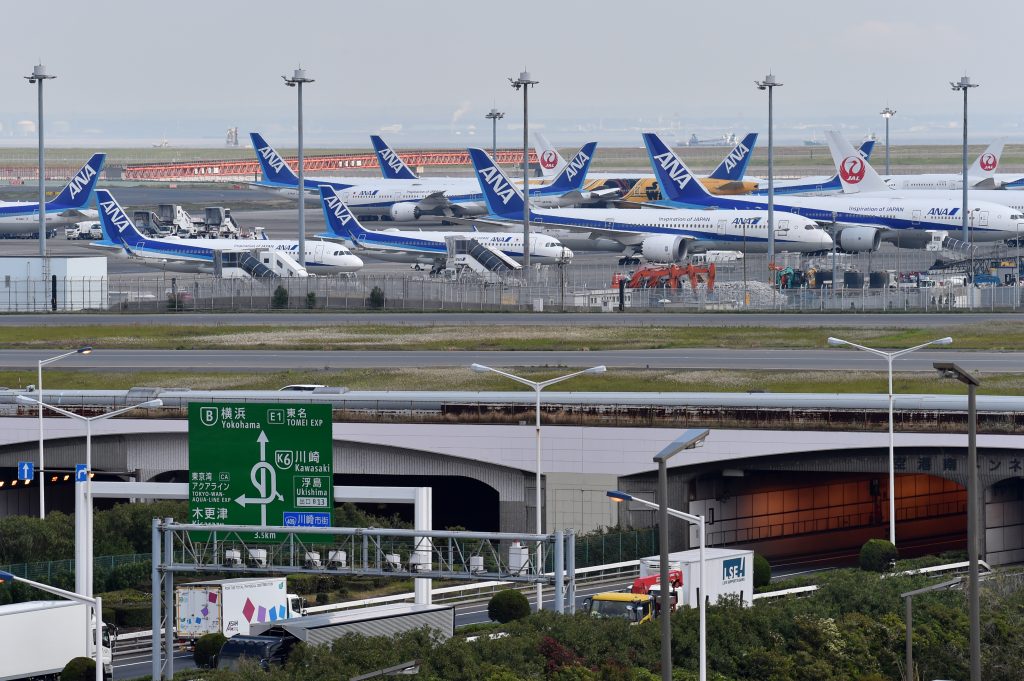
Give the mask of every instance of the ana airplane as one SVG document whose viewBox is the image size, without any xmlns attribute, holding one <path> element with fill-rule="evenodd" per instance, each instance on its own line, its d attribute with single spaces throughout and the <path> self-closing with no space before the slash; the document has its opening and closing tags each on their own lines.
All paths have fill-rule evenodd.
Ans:
<svg viewBox="0 0 1024 681">
<path fill-rule="evenodd" d="M 77 221 L 82 219 L 83 211 L 87 207 L 105 161 L 105 154 L 99 153 L 94 155 L 72 178 L 55 198 L 45 203 L 46 224 L 63 224 L 69 221 Z M 0 202 L 0 233 L 23 233 L 35 231 L 38 227 L 39 217 L 39 202 Z M 66 218 L 61 214 L 70 214 Z"/>
<path fill-rule="evenodd" d="M 497 250 L 512 258 L 521 260 L 523 256 L 523 233 L 412 231 L 392 229 L 377 231 L 365 230 L 331 186 L 322 185 L 320 189 L 322 205 L 329 231 L 318 236 L 327 239 L 350 242 L 356 250 L 381 260 L 422 264 L 442 265 L 448 254 L 446 238 L 453 236 L 472 239 Z M 530 234 L 530 256 L 535 262 L 548 263 L 568 262 L 573 256 L 572 251 L 564 247 L 557 239 L 541 234 Z"/>
<path fill-rule="evenodd" d="M 831 176 L 811 176 L 790 180 L 776 180 L 774 187 L 775 195 L 782 195 L 827 196 L 842 192 L 842 186 L 838 173 Z M 872 139 L 866 139 L 860 146 L 858 152 L 865 161 L 869 159 L 876 142 Z M 756 180 L 760 186 L 751 195 L 768 196 L 767 179 L 753 178 L 743 178 L 749 180 Z"/>
<path fill-rule="evenodd" d="M 931 243 L 934 232 L 946 232 L 956 229 L 958 204 L 949 200 L 839 195 L 825 197 L 785 197 L 775 201 L 775 210 L 787 216 L 798 215 L 815 220 L 820 225 L 829 225 L 837 234 L 837 245 L 847 251 L 868 251 L 877 249 L 883 239 L 902 247 L 921 248 Z M 656 173 L 670 200 L 660 204 L 672 207 L 689 206 L 758 209 L 765 209 L 768 203 L 764 197 L 727 197 L 710 195 L 694 178 L 680 158 L 655 133 L 644 133 L 643 138 Z M 996 204 L 975 201 L 971 206 L 985 216 L 983 224 L 975 226 L 975 239 L 979 241 L 996 241 L 1005 239 L 1015 231 L 1020 215 Z M 871 167 L 850 147 L 847 159 L 864 167 Z"/>
<path fill-rule="evenodd" d="M 485 214 L 486 207 L 477 187 L 470 178 L 440 178 L 375 180 L 360 177 L 358 182 L 350 182 L 348 178 L 305 178 L 305 191 L 319 191 L 319 185 L 331 186 L 356 215 L 385 215 L 396 221 L 411 221 L 426 215 L 449 217 L 462 217 Z M 577 153 L 561 175 L 549 184 L 530 190 L 531 201 L 548 206 L 572 205 L 591 198 L 582 188 L 597 142 L 590 142 Z M 298 179 L 283 158 L 257 133 L 250 133 L 264 179 L 255 185 L 298 192 Z"/>
<path fill-rule="evenodd" d="M 689 253 L 713 250 L 742 250 L 748 252 L 765 252 L 767 247 L 766 212 L 762 210 L 677 210 L 671 211 L 624 209 L 577 209 L 531 210 L 530 223 L 541 231 L 555 230 L 562 242 L 574 235 L 576 240 L 569 245 L 587 250 L 587 242 L 592 239 L 611 240 L 619 243 L 621 249 L 641 254 L 648 260 L 659 262 L 677 262 L 685 259 Z M 491 214 L 500 219 L 513 220 L 523 214 L 523 195 L 483 150 L 471 147 L 469 153 Z M 832 239 L 811 220 L 792 215 L 780 226 L 781 235 L 777 242 L 780 250 L 805 251 L 823 251 L 832 247 Z"/>
<path fill-rule="evenodd" d="M 108 190 L 98 189 L 95 194 L 104 238 L 92 245 L 109 251 L 119 244 L 128 256 L 137 258 L 148 264 L 173 271 L 194 272 L 213 272 L 215 251 L 282 251 L 294 257 L 299 253 L 297 241 L 216 239 L 212 240 L 151 239 L 141 234 Z M 363 262 L 342 245 L 318 240 L 306 240 L 306 271 L 326 274 L 355 272 L 363 266 Z"/>
<path fill-rule="evenodd" d="M 962 225 L 962 202 L 963 192 L 962 183 L 959 190 L 947 189 L 893 189 L 867 162 L 857 164 L 857 160 L 849 155 L 849 143 L 837 132 L 829 130 L 826 134 L 833 160 L 838 170 L 844 194 L 861 197 L 877 196 L 884 197 L 899 197 L 909 199 L 939 199 L 954 202 L 958 209 L 949 216 L 955 216 L 955 223 Z M 975 201 L 981 201 L 1006 207 L 1016 214 L 1024 215 L 1024 192 L 987 189 L 969 189 L 969 197 Z M 982 220 L 982 211 L 971 209 L 970 222 Z"/>
</svg>

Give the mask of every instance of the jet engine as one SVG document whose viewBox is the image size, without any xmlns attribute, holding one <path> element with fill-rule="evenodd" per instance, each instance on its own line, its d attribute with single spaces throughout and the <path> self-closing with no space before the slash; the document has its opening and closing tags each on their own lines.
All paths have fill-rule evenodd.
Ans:
<svg viewBox="0 0 1024 681">
<path fill-rule="evenodd" d="M 418 220 L 421 216 L 421 210 L 413 203 L 405 202 L 393 204 L 390 209 L 390 216 L 393 221 L 409 221 Z"/>
<path fill-rule="evenodd" d="M 847 252 L 852 252 L 875 251 L 880 247 L 881 239 L 881 234 L 879 230 L 871 227 L 849 227 L 842 230 L 839 235 L 838 244 L 841 249 Z"/>
<path fill-rule="evenodd" d="M 688 240 L 680 236 L 661 235 L 646 238 L 642 243 L 641 252 L 645 259 L 656 262 L 680 262 L 686 258 L 688 250 Z"/>
</svg>

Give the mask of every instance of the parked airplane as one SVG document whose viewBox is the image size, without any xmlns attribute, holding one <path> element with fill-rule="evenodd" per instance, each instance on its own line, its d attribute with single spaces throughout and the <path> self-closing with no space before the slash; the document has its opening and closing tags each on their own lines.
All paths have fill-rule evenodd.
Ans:
<svg viewBox="0 0 1024 681">
<path fill-rule="evenodd" d="M 931 243 L 933 233 L 956 230 L 959 204 L 948 200 L 927 198 L 899 198 L 841 195 L 821 197 L 788 196 L 775 201 L 775 210 L 789 218 L 798 215 L 815 220 L 818 224 L 830 226 L 837 234 L 837 245 L 847 251 L 868 251 L 877 249 L 883 239 L 902 247 L 922 248 Z M 668 207 L 705 207 L 765 209 L 768 203 L 764 197 L 727 197 L 711 195 L 695 179 L 680 158 L 655 133 L 644 133 L 643 138 L 656 173 L 670 200 L 660 203 Z M 974 228 L 974 239 L 978 241 L 996 241 L 1006 239 L 1015 232 L 1017 221 L 1024 219 L 1021 215 L 997 204 L 974 201 L 972 207 L 985 217 Z M 871 167 L 851 147 L 847 158 L 860 166 Z"/>
<path fill-rule="evenodd" d="M 306 191 L 319 191 L 320 184 L 335 188 L 341 198 L 356 215 L 385 215 L 396 221 L 416 220 L 424 215 L 455 217 L 479 215 L 487 211 L 478 187 L 468 178 L 429 178 L 406 180 L 376 180 L 360 177 L 358 182 L 349 182 L 350 178 L 322 178 L 304 178 Z M 576 154 L 563 173 L 550 184 L 530 190 L 531 202 L 547 206 L 572 205 L 592 198 L 582 187 L 596 147 L 596 141 L 586 145 Z M 250 133 L 264 179 L 256 185 L 298 192 L 298 178 L 279 154 L 257 133 Z"/>
<path fill-rule="evenodd" d="M 140 232 L 108 190 L 98 189 L 96 195 L 104 238 L 94 245 L 110 251 L 114 244 L 120 243 L 127 254 L 150 264 L 173 271 L 198 272 L 212 272 L 215 251 L 281 251 L 294 258 L 298 252 L 298 242 L 283 240 L 245 240 L 223 239 L 207 240 L 155 239 L 147 237 Z M 362 261 L 342 245 L 320 240 L 307 240 L 305 246 L 306 271 L 326 274 L 355 272 L 363 266 Z"/>
<path fill-rule="evenodd" d="M 356 250 L 381 260 L 422 264 L 443 265 L 448 253 L 446 238 L 453 236 L 472 239 L 497 250 L 512 258 L 521 260 L 523 256 L 523 233 L 429 231 L 406 231 L 394 229 L 376 231 L 364 229 L 332 187 L 322 185 L 320 189 L 322 206 L 329 231 L 318 236 L 327 239 L 350 242 Z M 535 262 L 550 263 L 568 262 L 573 256 L 572 251 L 564 247 L 558 240 L 543 234 L 530 234 L 530 256 Z"/>
<path fill-rule="evenodd" d="M 789 180 L 776 180 L 774 184 L 774 194 L 781 195 L 828 196 L 842 192 L 842 186 L 837 172 L 831 176 L 810 176 Z M 858 152 L 863 159 L 869 160 L 875 145 L 874 139 L 867 139 L 861 143 Z M 757 181 L 759 186 L 751 195 L 768 196 L 767 178 L 743 178 L 747 180 Z"/>
<path fill-rule="evenodd" d="M 884 197 L 898 197 L 910 199 L 939 199 L 954 202 L 958 209 L 949 216 L 955 216 L 956 225 L 962 224 L 962 205 L 963 189 L 961 184 L 959 189 L 893 189 L 868 163 L 858 164 L 856 160 L 849 155 L 850 145 L 839 133 L 829 130 L 826 134 L 832 156 L 842 183 L 844 194 L 863 197 L 873 196 Z M 1019 214 L 1024 214 L 1024 193 L 1013 191 L 968 188 L 969 197 L 975 201 L 982 201 L 1003 206 Z M 983 216 L 972 210 L 969 221 L 981 220 Z"/>
<path fill-rule="evenodd" d="M 560 242 L 575 237 L 568 245 L 585 250 L 590 239 L 617 241 L 621 247 L 655 262 L 677 262 L 685 259 L 689 253 L 713 250 L 742 250 L 748 252 L 765 252 L 767 247 L 766 212 L 762 210 L 645 210 L 613 209 L 583 209 L 531 210 L 530 223 L 540 231 L 557 234 Z M 514 220 L 523 214 L 523 195 L 483 150 L 470 147 L 469 153 L 491 214 L 500 219 Z M 779 225 L 777 244 L 780 250 L 805 251 L 823 251 L 832 247 L 832 239 L 811 220 L 792 215 Z"/>
<path fill-rule="evenodd" d="M 106 154 L 100 153 L 94 155 L 72 178 L 56 197 L 45 204 L 46 222 L 49 226 L 82 220 L 82 212 L 87 207 L 105 161 Z M 23 233 L 35 231 L 38 227 L 39 217 L 39 202 L 0 202 L 0 233 Z M 69 213 L 68 217 L 63 217 L 61 213 Z"/>
<path fill-rule="evenodd" d="M 968 169 L 969 189 L 1000 189 L 1024 179 L 1024 173 L 996 173 L 1006 140 L 1002 138 L 993 142 L 985 149 Z M 886 184 L 891 188 L 897 190 L 936 190 L 963 189 L 962 173 L 951 173 L 903 174 L 882 176 Z"/>
</svg>

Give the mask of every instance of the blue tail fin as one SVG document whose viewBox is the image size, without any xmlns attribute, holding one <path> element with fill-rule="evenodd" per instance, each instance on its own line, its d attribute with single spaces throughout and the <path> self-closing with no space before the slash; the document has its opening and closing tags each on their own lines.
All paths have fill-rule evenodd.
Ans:
<svg viewBox="0 0 1024 681">
<path fill-rule="evenodd" d="M 561 173 L 549 184 L 541 188 L 538 193 L 546 194 L 567 192 L 582 189 L 588 171 L 598 142 L 587 142 L 567 164 Z"/>
<path fill-rule="evenodd" d="M 858 150 L 860 154 L 866 161 L 870 161 L 870 158 L 875 145 L 875 140 L 871 139 L 866 139 L 860 146 Z"/>
<path fill-rule="evenodd" d="M 386 144 L 380 136 L 375 135 L 371 135 L 371 142 L 377 157 L 383 175 L 385 179 L 418 179 L 418 176 L 408 167 L 397 153 Z"/>
<path fill-rule="evenodd" d="M 355 242 L 359 239 L 360 235 L 364 235 L 368 232 L 362 227 L 358 220 L 336 193 L 335 188 L 322 184 L 319 188 L 321 197 L 322 207 L 329 232 L 329 236 L 345 239 Z"/>
<path fill-rule="evenodd" d="M 521 191 L 509 179 L 493 161 L 487 153 L 478 148 L 468 148 L 470 157 L 490 214 L 505 218 L 522 217 L 524 209 L 523 197 Z"/>
<path fill-rule="evenodd" d="M 46 204 L 46 210 L 57 210 L 78 209 L 87 207 L 105 161 L 106 154 L 101 153 L 93 155 L 90 159 L 75 175 L 58 195 Z"/>
<path fill-rule="evenodd" d="M 259 133 L 250 132 L 250 136 L 262 173 L 265 182 L 278 185 L 294 187 L 298 187 L 298 178 L 285 161 L 274 148 L 269 145 Z"/>
<path fill-rule="evenodd" d="M 708 177 L 715 179 L 733 181 L 742 181 L 753 152 L 758 135 L 755 131 L 746 135 L 730 152 L 721 163 Z"/>
<path fill-rule="evenodd" d="M 119 204 L 107 190 L 100 189 L 96 191 L 96 201 L 101 225 L 105 236 L 116 243 L 121 243 L 129 248 L 144 245 L 145 237 L 138 230 Z M 117 235 L 116 241 L 113 235 Z"/>
<path fill-rule="evenodd" d="M 648 151 L 649 157 L 664 198 L 673 202 L 691 205 L 707 205 L 713 197 L 694 176 L 678 156 L 655 133 L 643 133 L 643 139 Z"/>
</svg>

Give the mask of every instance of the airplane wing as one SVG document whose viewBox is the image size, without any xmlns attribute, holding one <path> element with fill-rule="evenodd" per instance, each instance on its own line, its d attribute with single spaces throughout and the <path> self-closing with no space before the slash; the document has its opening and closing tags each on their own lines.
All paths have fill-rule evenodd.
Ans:
<svg viewBox="0 0 1024 681">
<path fill-rule="evenodd" d="M 417 203 L 417 207 L 425 214 L 429 211 L 434 211 L 440 208 L 454 206 L 454 205 L 445 195 L 445 191 L 438 191 L 430 194 L 422 199 Z"/>
</svg>

